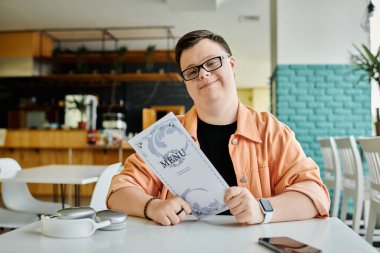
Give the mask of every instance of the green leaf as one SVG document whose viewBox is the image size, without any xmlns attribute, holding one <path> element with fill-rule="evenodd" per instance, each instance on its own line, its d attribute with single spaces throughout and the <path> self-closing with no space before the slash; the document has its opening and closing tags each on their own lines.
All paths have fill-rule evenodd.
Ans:
<svg viewBox="0 0 380 253">
<path fill-rule="evenodd" d="M 356 50 L 359 54 L 360 55 L 353 55 L 352 58 L 355 65 L 354 71 L 359 71 L 359 70 L 363 71 L 367 74 L 366 75 L 362 75 L 359 81 L 363 80 L 364 77 L 366 77 L 368 81 L 374 80 L 380 84 L 379 82 L 380 70 L 380 46 L 379 48 L 376 53 L 377 54 L 372 54 L 372 53 L 368 47 L 363 44 L 362 45 L 362 49 L 359 48 L 355 45 L 353 45 Z"/>
</svg>

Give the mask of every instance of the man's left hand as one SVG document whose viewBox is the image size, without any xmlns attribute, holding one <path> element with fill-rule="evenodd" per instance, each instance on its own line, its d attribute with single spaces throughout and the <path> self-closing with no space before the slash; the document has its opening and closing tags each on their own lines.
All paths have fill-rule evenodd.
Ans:
<svg viewBox="0 0 380 253">
<path fill-rule="evenodd" d="M 225 193 L 224 199 L 225 203 L 229 206 L 231 214 L 235 216 L 238 223 L 255 224 L 262 223 L 264 219 L 264 216 L 261 210 L 260 205 L 248 189 L 241 187 L 235 186 L 227 189 Z"/>
</svg>

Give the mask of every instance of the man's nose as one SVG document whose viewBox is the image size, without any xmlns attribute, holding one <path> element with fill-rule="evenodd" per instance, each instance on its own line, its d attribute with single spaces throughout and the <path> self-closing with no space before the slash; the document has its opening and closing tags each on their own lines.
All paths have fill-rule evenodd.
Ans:
<svg viewBox="0 0 380 253">
<path fill-rule="evenodd" d="M 209 76 L 209 72 L 203 68 L 203 67 L 202 65 L 199 69 L 199 78 L 202 79 L 207 76 Z"/>
</svg>

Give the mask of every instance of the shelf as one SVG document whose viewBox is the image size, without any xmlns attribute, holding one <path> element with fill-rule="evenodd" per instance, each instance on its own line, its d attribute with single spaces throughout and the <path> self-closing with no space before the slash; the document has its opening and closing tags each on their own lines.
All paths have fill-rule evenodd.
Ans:
<svg viewBox="0 0 380 253">
<path fill-rule="evenodd" d="M 105 81 L 109 80 L 109 81 L 132 82 L 181 82 L 182 80 L 181 76 L 177 73 L 129 73 L 125 74 L 61 74 L 47 75 L 32 77 L 35 78 L 47 80 L 66 81 L 89 81 L 87 82 L 96 81 Z"/>
<path fill-rule="evenodd" d="M 125 74 L 57 74 L 36 76 L 22 77 L 4 77 L 0 78 L 1 79 L 6 79 L 29 80 L 58 81 L 83 82 L 105 82 L 109 81 L 126 82 L 182 82 L 181 76 L 177 73 L 127 73 Z"/>
<path fill-rule="evenodd" d="M 84 57 L 86 62 L 91 63 L 99 63 L 99 64 L 107 62 L 115 62 L 118 53 L 112 52 L 88 52 Z M 145 63 L 147 60 L 146 50 L 136 50 L 132 51 L 126 51 L 123 62 L 126 63 Z M 165 50 L 155 50 L 152 56 L 152 61 L 156 63 L 161 63 L 174 62 L 175 60 L 174 52 Z M 59 53 L 56 57 L 57 63 L 62 64 L 76 64 L 78 60 L 77 56 L 74 51 L 74 53 Z"/>
</svg>

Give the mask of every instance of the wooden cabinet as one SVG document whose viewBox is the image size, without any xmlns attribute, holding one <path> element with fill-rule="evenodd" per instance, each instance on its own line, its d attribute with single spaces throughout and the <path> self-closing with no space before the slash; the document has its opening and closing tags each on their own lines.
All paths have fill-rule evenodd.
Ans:
<svg viewBox="0 0 380 253">
<path fill-rule="evenodd" d="M 5 144 L 6 147 L 11 148 L 64 148 L 87 147 L 87 132 L 83 130 L 7 130 Z"/>
<path fill-rule="evenodd" d="M 102 34 L 108 36 L 112 28 L 104 28 L 96 31 L 83 29 L 82 31 L 68 29 L 65 31 L 60 29 L 56 31 L 52 30 L 18 31 L 0 32 L 0 77 L 18 77 L 33 76 L 43 80 L 77 82 L 103 82 L 107 80 L 125 82 L 181 82 L 182 78 L 174 71 L 155 70 L 154 73 L 130 73 L 126 73 L 125 68 L 121 68 L 117 75 L 115 67 L 118 64 L 145 64 L 149 62 L 153 64 L 160 63 L 170 64 L 174 63 L 175 59 L 173 50 L 155 50 L 148 53 L 147 50 L 138 50 L 126 51 L 120 54 L 120 50 L 116 48 L 112 51 L 103 49 L 100 51 L 92 51 L 84 46 L 88 41 L 93 41 L 102 44 Z M 61 44 L 72 42 L 72 40 L 82 42 L 82 50 L 73 50 L 65 48 L 61 48 Z M 116 33 L 110 38 L 116 41 L 128 39 L 128 38 Z M 130 28 L 121 30 L 133 32 Z M 95 32 L 100 37 L 93 37 Z M 147 29 L 142 28 L 138 29 L 134 28 L 142 31 Z M 83 66 L 79 69 L 75 69 L 79 66 Z M 53 51 L 54 46 L 57 50 Z M 162 28 L 166 30 L 171 28 Z"/>
<path fill-rule="evenodd" d="M 47 36 L 40 32 L 0 32 L 0 57 L 51 57 L 53 48 L 53 41 Z"/>
<path fill-rule="evenodd" d="M 7 130 L 6 142 L 4 146 L 0 148 L 0 157 L 3 158 L 7 157 L 12 158 L 18 161 L 23 169 L 27 169 L 36 166 L 52 164 L 81 164 L 104 165 L 108 165 L 119 162 L 123 163 L 126 158 L 135 151 L 128 145 L 121 147 L 98 147 L 88 146 L 86 142 L 87 132 L 77 130 L 69 131 L 47 130 Z M 33 194 L 42 195 L 52 195 L 54 191 L 52 184 L 29 184 L 29 188 Z M 95 184 L 81 186 L 81 192 L 82 196 L 91 196 Z"/>
<path fill-rule="evenodd" d="M 172 112 L 176 115 L 183 115 L 185 112 L 185 107 L 182 105 L 176 105 L 158 106 L 154 106 L 154 105 L 149 108 L 144 108 L 142 112 L 142 128 L 145 129 L 147 128 L 159 119 L 167 114 L 167 113 Z"/>
<path fill-rule="evenodd" d="M 49 67 L 44 63 L 45 59 L 49 59 L 52 56 L 53 42 L 50 37 L 46 36 L 41 32 L 0 32 L 0 77 L 29 76 L 35 75 L 37 73 L 46 73 L 49 71 Z"/>
</svg>

